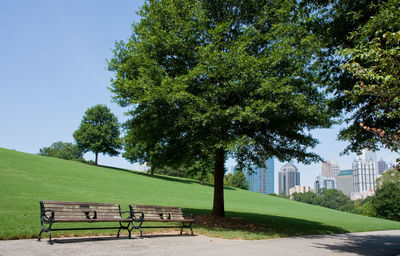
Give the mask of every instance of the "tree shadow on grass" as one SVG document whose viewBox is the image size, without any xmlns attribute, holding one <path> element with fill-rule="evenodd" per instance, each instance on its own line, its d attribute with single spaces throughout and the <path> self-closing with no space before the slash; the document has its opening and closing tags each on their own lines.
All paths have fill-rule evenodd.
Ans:
<svg viewBox="0 0 400 256">
<path fill-rule="evenodd" d="M 343 234 L 339 236 L 335 236 L 335 239 L 339 239 L 339 242 L 333 243 L 330 241 L 322 241 L 318 240 L 313 245 L 318 248 L 322 248 L 330 250 L 334 252 L 347 253 L 355 253 L 359 255 L 383 256 L 384 255 L 400 255 L 400 235 L 371 235 L 353 234 Z M 320 237 L 306 237 L 309 239 L 315 239 Z"/>
<path fill-rule="evenodd" d="M 232 219 L 227 221 L 228 223 L 214 223 L 217 222 L 226 222 L 224 219 L 213 219 L 209 210 L 199 209 L 192 209 L 186 208 L 182 210 L 186 213 L 192 213 L 202 219 L 201 223 L 194 224 L 212 230 L 236 230 L 252 232 L 270 237 L 282 237 L 301 236 L 312 235 L 329 234 L 348 233 L 349 231 L 340 227 L 328 225 L 319 222 L 295 218 L 263 214 L 249 213 L 226 211 L 226 217 Z M 209 218 L 214 220 L 209 222 L 203 218 Z M 240 223 L 239 219 L 244 220 L 244 223 Z M 234 222 L 232 226 L 229 221 Z M 198 216 L 200 215 L 208 215 L 206 216 Z"/>
<path fill-rule="evenodd" d="M 115 167 L 100 165 L 98 165 L 99 167 L 122 171 L 147 177 L 162 180 L 173 182 L 185 183 L 186 184 L 200 184 L 204 186 L 212 187 L 213 189 L 214 185 L 213 184 L 205 183 L 201 183 L 200 181 L 187 178 L 169 176 L 157 174 L 154 174 L 154 177 L 147 173 L 131 170 Z M 225 185 L 224 189 L 231 190 L 235 190 L 235 188 L 227 187 Z"/>
</svg>

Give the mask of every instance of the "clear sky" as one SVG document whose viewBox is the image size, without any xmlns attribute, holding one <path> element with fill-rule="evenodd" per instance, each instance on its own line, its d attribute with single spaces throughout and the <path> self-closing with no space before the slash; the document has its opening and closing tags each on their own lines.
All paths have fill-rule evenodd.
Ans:
<svg viewBox="0 0 400 256">
<path fill-rule="evenodd" d="M 106 104 L 121 121 L 125 121 L 124 110 L 111 100 L 112 95 L 108 89 L 113 74 L 106 70 L 106 59 L 112 58 L 112 51 L 115 41 L 128 39 L 131 33 L 131 24 L 140 20 L 136 14 L 144 0 L 120 0 L 116 1 L 94 0 L 79 1 L 75 0 L 28 0 L 0 0 L 0 147 L 31 153 L 38 153 L 40 148 L 49 146 L 55 141 L 73 142 L 72 134 L 78 127 L 85 111 L 90 107 L 97 104 Z M 340 126 L 327 130 L 316 130 L 312 134 L 320 140 L 320 145 L 313 150 L 327 160 L 332 159 L 339 162 L 341 169 L 350 169 L 355 155 L 340 157 L 339 154 L 347 144 L 336 140 Z M 321 172 L 321 164 L 304 165 L 293 163 L 300 169 L 302 185 L 312 185 L 314 177 Z M 121 157 L 110 157 L 99 155 L 99 164 L 132 169 L 137 169 L 137 165 L 132 165 Z M 381 156 L 387 163 L 395 163 L 396 154 L 383 150 L 378 153 L 378 160 Z M 283 164 L 275 160 L 275 181 L 277 178 L 277 173 Z M 231 159 L 227 163 L 229 171 L 234 163 Z M 86 159 L 93 159 L 93 154 L 85 154 Z"/>
</svg>

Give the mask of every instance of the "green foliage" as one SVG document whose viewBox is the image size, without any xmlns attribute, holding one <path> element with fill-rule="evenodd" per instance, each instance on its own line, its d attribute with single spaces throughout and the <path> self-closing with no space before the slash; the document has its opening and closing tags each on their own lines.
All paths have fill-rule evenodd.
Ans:
<svg viewBox="0 0 400 256">
<path fill-rule="evenodd" d="M 352 204 L 352 203 L 351 199 L 342 192 L 342 191 L 334 189 L 321 189 L 320 192 L 318 199 L 318 205 L 329 208 L 334 209 L 340 210 L 343 206 L 344 209 L 348 204 Z"/>
<path fill-rule="evenodd" d="M 76 161 L 69 161 L 18 152 L 0 148 L 0 230 L 0 239 L 36 238 L 40 228 L 40 214 L 39 201 L 46 199 L 69 201 L 119 203 L 123 212 L 129 210 L 128 205 L 133 203 L 182 207 L 185 213 L 194 213 L 195 215 L 210 214 L 212 206 L 209 199 L 213 192 L 212 187 L 201 185 L 195 180 L 161 176 L 150 178 L 147 174 L 114 168 L 107 168 L 83 164 Z M 329 209 L 301 203 L 239 189 L 225 189 L 225 195 L 227 199 L 227 216 L 243 219 L 268 226 L 270 231 L 255 234 L 251 231 L 206 228 L 195 225 L 195 234 L 204 234 L 226 238 L 230 237 L 230 233 L 235 232 L 235 236 L 230 238 L 243 239 L 263 239 L 277 237 L 348 232 L 358 232 L 374 230 L 385 230 L 400 229 L 400 223 L 382 219 L 354 215 Z M 115 235 L 116 231 L 91 230 L 87 231 L 55 232 L 51 234 L 55 237 L 70 236 Z M 75 227 L 87 227 L 95 224 L 74 224 Z M 122 231 L 122 236 L 127 236 L 127 231 Z"/>
<path fill-rule="evenodd" d="M 380 188 L 384 185 L 382 184 L 392 183 L 400 185 L 400 173 L 395 170 L 394 168 L 383 173 L 383 175 L 378 178 L 376 184 L 377 182 L 377 188 Z"/>
<path fill-rule="evenodd" d="M 291 198 L 294 200 L 302 202 L 309 204 L 317 205 L 337 210 L 349 212 L 358 214 L 362 214 L 364 213 L 361 207 L 362 202 L 357 202 L 358 206 L 347 196 L 341 191 L 334 189 L 324 189 L 323 187 L 318 195 L 312 192 L 301 193 L 297 193 L 293 194 Z"/>
<path fill-rule="evenodd" d="M 213 184 L 213 180 L 212 173 L 213 169 L 212 164 L 212 158 L 209 158 L 208 161 L 204 160 L 200 161 L 200 160 L 192 162 L 190 165 L 183 165 L 179 167 L 174 167 L 166 166 L 162 167 L 154 168 L 154 173 L 178 177 L 192 178 L 198 180 L 203 184 L 203 182 Z M 147 171 L 151 173 L 151 169 Z"/>
<path fill-rule="evenodd" d="M 242 171 L 236 171 L 234 174 L 230 173 L 224 176 L 224 185 L 227 186 L 238 188 L 245 189 L 247 190 L 249 187 L 249 185 L 245 176 Z"/>
<path fill-rule="evenodd" d="M 333 1 L 305 1 L 312 3 L 311 14 L 314 18 L 310 25 L 325 43 L 318 61 L 322 67 L 321 82 L 328 85 L 328 91 L 332 92 L 334 96 L 333 107 L 338 110 L 345 110 L 345 114 L 352 113 L 344 119 L 349 125 L 340 132 L 339 139 L 347 140 L 351 143 L 344 152 L 360 152 L 363 148 L 376 149 L 381 145 L 398 152 L 400 144 L 400 73 L 398 68 L 400 59 L 400 2 L 396 0 L 381 1 L 377 0 L 365 0 L 357 1 L 335 0 Z"/>
<path fill-rule="evenodd" d="M 39 155 L 53 157 L 69 160 L 77 160 L 81 161 L 84 160 L 83 157 L 83 153 L 78 147 L 78 146 L 72 143 L 65 143 L 60 141 L 54 143 L 49 147 L 45 147 L 40 149 Z"/>
<path fill-rule="evenodd" d="M 178 177 L 186 177 L 188 176 L 187 172 L 183 169 L 179 168 L 180 169 L 177 169 L 169 167 L 163 167 L 165 168 L 160 168 L 154 169 L 154 174 L 159 174 L 171 176 Z M 150 170 L 146 171 L 148 172 L 148 173 L 152 171 Z"/>
<path fill-rule="evenodd" d="M 84 152 L 92 151 L 96 157 L 95 162 L 96 166 L 98 163 L 98 153 L 107 154 L 111 156 L 115 156 L 119 154 L 119 151 L 122 147 L 120 136 L 119 125 L 117 118 L 113 115 L 108 107 L 104 105 L 99 104 L 88 109 L 85 113 L 78 129 L 74 132 L 73 136 L 79 148 Z"/>
<path fill-rule="evenodd" d="M 378 185 L 374 196 L 371 201 L 371 211 L 374 217 L 375 216 L 392 220 L 400 221 L 400 173 L 393 169 L 384 173 L 384 175 L 378 181 Z"/>
<path fill-rule="evenodd" d="M 309 204 L 316 204 L 317 196 L 315 193 L 311 192 L 306 192 L 304 193 L 295 193 L 292 195 L 292 199 L 296 201 L 298 201 Z"/>
<path fill-rule="evenodd" d="M 313 64 L 313 56 L 318 47 L 316 38 L 304 24 L 305 15 L 296 1 L 205 1 L 168 0 L 162 1 L 151 0 L 145 3 L 140 11 L 141 19 L 138 24 L 134 24 L 131 38 L 126 42 L 115 43 L 114 57 L 108 62 L 108 70 L 116 72 L 111 87 L 115 99 L 121 106 L 131 106 L 130 119 L 125 125 L 127 131 L 124 157 L 133 162 L 146 162 L 155 168 L 167 165 L 179 165 L 213 157 L 216 208 L 214 214 L 223 216 L 223 182 L 224 160 L 227 155 L 235 157 L 241 167 L 250 166 L 262 156 L 274 156 L 283 162 L 294 159 L 306 163 L 320 160 L 320 156 L 306 150 L 319 142 L 308 133 L 313 128 L 329 127 L 331 123 L 324 93 L 315 86 L 315 70 L 317 66 Z"/>
<path fill-rule="evenodd" d="M 371 203 L 375 216 L 384 218 L 392 220 L 400 221 L 400 184 L 390 183 L 384 183 L 381 187 L 376 190 L 376 194 Z"/>
</svg>

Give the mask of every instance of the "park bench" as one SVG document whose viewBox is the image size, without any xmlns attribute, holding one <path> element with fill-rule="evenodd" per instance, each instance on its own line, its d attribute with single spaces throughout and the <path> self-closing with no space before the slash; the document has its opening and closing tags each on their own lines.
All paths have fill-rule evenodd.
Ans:
<svg viewBox="0 0 400 256">
<path fill-rule="evenodd" d="M 96 229 L 118 229 L 117 237 L 119 237 L 121 229 L 126 229 L 129 233 L 129 238 L 131 238 L 131 232 L 133 228 L 133 221 L 131 217 L 121 218 L 123 213 L 129 214 L 129 212 L 121 212 L 119 204 L 101 203 L 77 202 L 46 201 L 40 201 L 41 217 L 41 230 L 38 237 L 38 241 L 40 241 L 42 232 L 48 232 L 49 238 L 49 243 L 52 243 L 51 236 L 51 231 L 83 230 Z M 119 222 L 119 227 L 99 227 L 61 228 L 54 228 L 52 227 L 54 223 L 97 223 L 100 222 Z"/>
<path fill-rule="evenodd" d="M 129 206 L 131 214 L 133 221 L 133 228 L 140 230 L 140 237 L 143 238 L 142 229 L 145 228 L 181 228 L 180 232 L 181 236 L 184 228 L 190 228 L 191 232 L 192 237 L 193 235 L 192 225 L 194 221 L 194 218 L 192 214 L 187 219 L 183 213 L 181 208 L 177 207 L 160 206 L 144 205 L 131 204 Z M 141 226 L 147 222 L 180 223 L 182 224 L 179 226 Z"/>
</svg>

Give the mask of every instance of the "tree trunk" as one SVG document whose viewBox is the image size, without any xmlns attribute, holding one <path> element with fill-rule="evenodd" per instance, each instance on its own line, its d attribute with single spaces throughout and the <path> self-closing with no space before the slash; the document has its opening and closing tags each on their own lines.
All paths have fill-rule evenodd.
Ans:
<svg viewBox="0 0 400 256">
<path fill-rule="evenodd" d="M 218 216 L 223 217 L 225 216 L 224 205 L 224 183 L 223 185 L 224 171 L 225 153 L 224 149 L 217 149 L 215 160 L 214 182 L 214 197 L 212 214 Z"/>
<path fill-rule="evenodd" d="M 98 152 L 95 152 L 95 164 L 97 167 L 98 163 Z"/>
<path fill-rule="evenodd" d="M 151 177 L 155 176 L 154 175 L 154 168 L 152 167 L 151 166 L 150 171 Z"/>
</svg>

